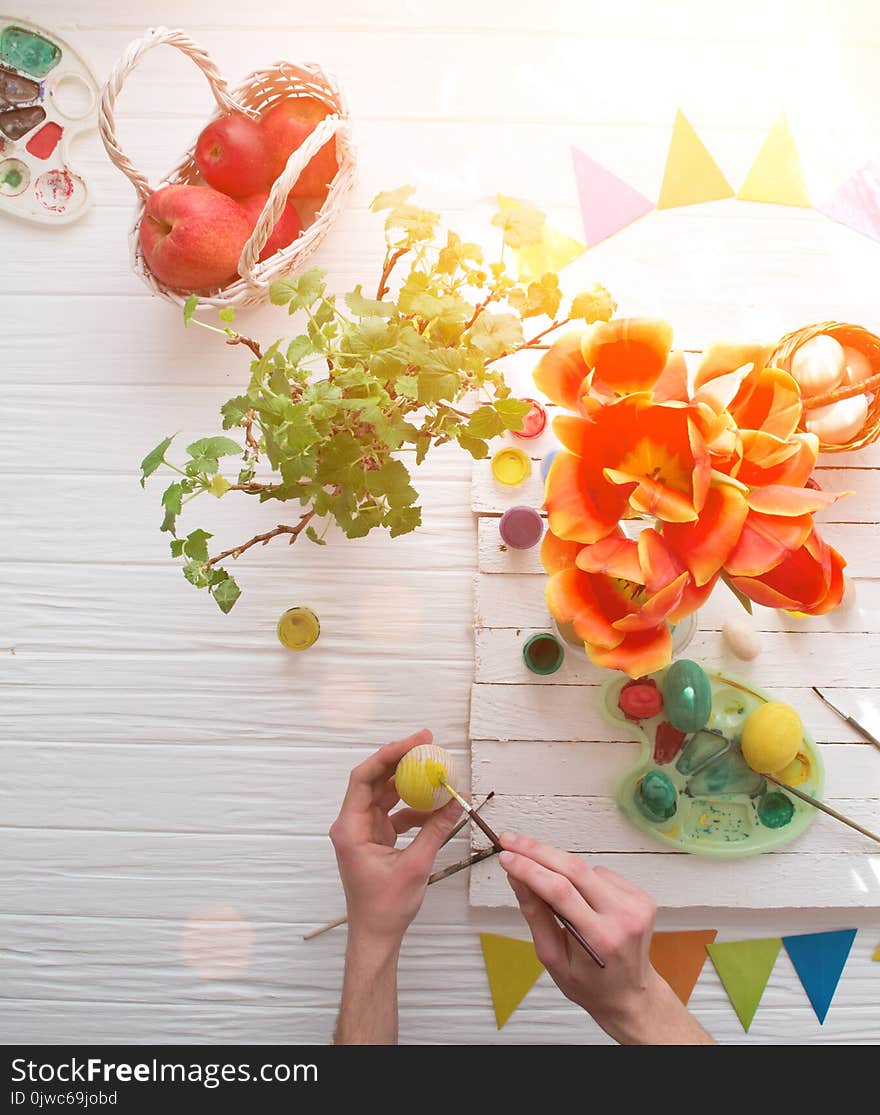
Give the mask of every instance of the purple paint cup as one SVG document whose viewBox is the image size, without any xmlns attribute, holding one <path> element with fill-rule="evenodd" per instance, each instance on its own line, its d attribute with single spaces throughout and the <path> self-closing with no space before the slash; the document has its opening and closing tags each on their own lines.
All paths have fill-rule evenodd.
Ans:
<svg viewBox="0 0 880 1115">
<path fill-rule="evenodd" d="M 500 520 L 499 529 L 501 537 L 505 544 L 512 548 L 522 550 L 534 547 L 541 539 L 544 527 L 543 521 L 538 511 L 532 507 L 524 506 L 515 506 L 505 511 Z"/>
</svg>

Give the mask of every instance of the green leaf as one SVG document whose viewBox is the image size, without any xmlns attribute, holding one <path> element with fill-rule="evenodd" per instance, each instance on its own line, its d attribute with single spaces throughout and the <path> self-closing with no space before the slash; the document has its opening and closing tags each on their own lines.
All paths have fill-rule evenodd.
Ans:
<svg viewBox="0 0 880 1115">
<path fill-rule="evenodd" d="M 209 490 L 218 499 L 222 497 L 230 488 L 231 484 L 227 479 L 220 475 L 215 475 L 212 479 Z"/>
<path fill-rule="evenodd" d="M 467 334 L 469 341 L 481 354 L 487 360 L 496 359 L 521 347 L 524 342 L 522 326 L 519 318 L 510 313 L 491 314 L 484 311 L 477 319 Z"/>
<path fill-rule="evenodd" d="M 499 211 L 492 217 L 492 224 L 502 229 L 504 244 L 516 249 L 540 242 L 543 228 L 546 222 L 545 214 L 535 207 L 512 198 L 504 198 L 499 194 Z"/>
<path fill-rule="evenodd" d="M 185 325 L 189 324 L 198 306 L 199 302 L 198 296 L 193 294 L 186 299 L 183 309 L 183 316 Z"/>
<path fill-rule="evenodd" d="M 325 539 L 319 537 L 314 527 L 310 525 L 306 529 L 306 535 L 309 539 L 311 541 L 317 545 L 325 546 L 327 544 Z"/>
<path fill-rule="evenodd" d="M 418 376 L 418 389 L 417 398 L 419 403 L 423 405 L 435 404 L 443 400 L 451 400 L 456 397 L 459 387 L 458 377 L 452 373 L 441 373 L 430 371 L 421 371 Z"/>
<path fill-rule="evenodd" d="M 183 553 L 194 562 L 199 563 L 207 561 L 208 555 L 207 542 L 213 535 L 199 528 L 187 535 L 183 549 Z"/>
<path fill-rule="evenodd" d="M 349 538 L 359 538 L 364 537 L 373 529 L 382 525 L 383 513 L 376 505 L 368 505 L 360 510 L 345 526 L 345 535 Z"/>
<path fill-rule="evenodd" d="M 289 344 L 286 353 L 286 357 L 288 362 L 293 365 L 298 365 L 301 360 L 307 355 L 314 353 L 314 347 L 310 338 L 305 335 L 299 335 L 292 340 Z"/>
<path fill-rule="evenodd" d="M 234 321 L 235 315 L 235 311 L 233 307 L 226 307 L 218 311 L 218 318 L 225 323 L 230 324 Z"/>
<path fill-rule="evenodd" d="M 186 448 L 192 459 L 186 466 L 186 471 L 190 476 L 200 472 L 209 475 L 217 472 L 219 465 L 219 458 L 226 456 L 239 455 L 243 452 L 241 445 L 229 438 L 221 436 L 214 436 L 196 441 Z"/>
<path fill-rule="evenodd" d="M 228 614 L 240 596 L 241 592 L 236 582 L 232 576 L 226 574 L 221 581 L 210 590 L 215 601 L 224 614 Z"/>
<path fill-rule="evenodd" d="M 170 544 L 170 550 L 172 557 L 180 557 L 183 553 L 185 543 L 185 539 L 174 538 Z"/>
<path fill-rule="evenodd" d="M 300 309 L 310 307 L 324 294 L 325 288 L 324 278 L 326 273 L 318 268 L 314 268 L 297 276 L 283 278 L 270 284 L 270 301 L 276 305 L 287 305 L 291 314 Z"/>
<path fill-rule="evenodd" d="M 145 487 L 145 480 L 157 470 L 161 464 L 165 463 L 164 455 L 176 435 L 173 435 L 166 438 L 147 454 L 141 463 L 140 467 L 142 472 L 140 483 L 142 487 Z"/>
<path fill-rule="evenodd" d="M 396 228 L 403 230 L 410 241 L 415 242 L 432 240 L 438 223 L 440 219 L 439 214 L 408 204 L 402 204 L 391 210 L 386 220 L 386 232 Z"/>
<path fill-rule="evenodd" d="M 394 208 L 405 203 L 416 191 L 416 187 L 412 186 L 404 186 L 392 191 L 380 192 L 373 200 L 370 205 L 370 211 L 377 212 Z"/>
<path fill-rule="evenodd" d="M 416 507 L 391 508 L 383 518 L 383 523 L 389 530 L 392 538 L 415 530 L 421 523 L 421 509 Z"/>
<path fill-rule="evenodd" d="M 458 442 L 461 447 L 471 454 L 474 459 L 483 459 L 488 456 L 489 450 L 488 444 L 485 441 L 472 438 L 463 433 L 458 436 Z"/>
<path fill-rule="evenodd" d="M 353 290 L 345 295 L 345 301 L 351 311 L 358 317 L 391 317 L 394 312 L 394 303 L 377 300 L 365 297 L 362 293 L 362 287 L 359 283 Z"/>
<path fill-rule="evenodd" d="M 487 404 L 480 407 L 471 414 L 466 429 L 466 436 L 478 439 L 486 440 L 501 434 L 505 428 L 505 424 L 495 407 Z"/>
<path fill-rule="evenodd" d="M 172 482 L 162 495 L 162 504 L 168 511 L 174 515 L 180 514 L 182 509 L 182 500 L 183 490 L 179 482 Z"/>
<path fill-rule="evenodd" d="M 752 600 L 742 592 L 738 587 L 734 585 L 729 576 L 726 572 L 722 572 L 721 578 L 736 598 L 741 605 L 749 615 L 753 614 Z"/>
<path fill-rule="evenodd" d="M 600 285 L 596 285 L 588 291 L 578 294 L 573 300 L 569 314 L 571 318 L 582 319 L 589 324 L 599 321 L 609 321 L 618 307 L 609 292 Z"/>
<path fill-rule="evenodd" d="M 211 570 L 207 569 L 202 561 L 194 560 L 187 563 L 183 568 L 183 575 L 191 584 L 198 588 L 205 588 L 210 584 Z"/>
<path fill-rule="evenodd" d="M 518 431 L 522 429 L 524 418 L 531 408 L 531 403 L 512 397 L 496 398 L 493 406 L 504 424 L 506 430 Z"/>
<path fill-rule="evenodd" d="M 252 405 L 250 399 L 243 395 L 230 399 L 222 405 L 220 411 L 223 418 L 223 429 L 229 429 L 239 425 L 243 422 Z"/>
</svg>

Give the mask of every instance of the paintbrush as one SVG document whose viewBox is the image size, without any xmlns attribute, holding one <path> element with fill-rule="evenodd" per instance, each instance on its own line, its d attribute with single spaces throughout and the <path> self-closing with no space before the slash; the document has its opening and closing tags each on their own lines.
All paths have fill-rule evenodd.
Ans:
<svg viewBox="0 0 880 1115">
<path fill-rule="evenodd" d="M 473 853 L 465 859 L 433 873 L 427 880 L 428 886 L 467 868 L 496 853 L 497 849 L 493 848 L 484 852 Z M 341 916 L 303 935 L 303 940 L 310 940 L 332 929 L 347 923 L 347 916 Z M 466 814 L 455 826 L 443 842 L 442 847 L 451 841 L 469 822 L 469 818 Z M 494 791 L 490 791 L 484 800 L 477 806 L 476 810 L 482 809 L 494 795 Z"/>
<path fill-rule="evenodd" d="M 854 718 L 846 713 L 835 705 L 817 688 L 813 685 L 812 689 L 815 694 L 842 719 L 849 724 L 865 739 L 880 750 L 880 740 Z"/>
<path fill-rule="evenodd" d="M 880 843 L 880 836 L 862 826 L 853 820 L 817 799 L 806 793 L 794 787 L 787 784 L 770 774 L 764 774 L 766 779 L 833 818 L 875 841 Z"/>
<path fill-rule="evenodd" d="M 463 798 L 448 782 L 444 776 L 439 776 L 439 782 L 450 793 L 466 812 L 468 818 L 476 824 L 492 842 L 493 850 L 497 852 L 503 851 L 499 837 L 477 812 L 472 805 Z M 605 968 L 604 962 L 573 924 L 566 918 L 551 907 L 552 912 L 558 921 L 581 946 L 600 968 Z"/>
</svg>

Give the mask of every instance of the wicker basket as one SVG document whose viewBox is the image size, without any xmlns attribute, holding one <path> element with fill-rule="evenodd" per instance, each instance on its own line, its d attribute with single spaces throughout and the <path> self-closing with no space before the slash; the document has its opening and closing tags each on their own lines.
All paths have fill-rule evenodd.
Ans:
<svg viewBox="0 0 880 1115">
<path fill-rule="evenodd" d="M 825 322 L 803 327 L 784 336 L 766 362 L 790 372 L 792 358 L 797 349 L 807 341 L 820 334 L 830 334 L 842 345 L 853 348 L 863 353 L 871 364 L 873 375 L 861 383 L 841 386 L 823 394 L 803 399 L 804 411 L 828 405 L 837 401 L 865 393 L 873 393 L 865 422 L 857 437 L 847 443 L 837 444 L 820 443 L 820 451 L 828 453 L 858 450 L 874 442 L 880 435 L 880 338 L 861 326 L 835 322 Z"/>
<path fill-rule="evenodd" d="M 255 118 L 273 103 L 293 97 L 309 96 L 326 104 L 332 113 L 319 122 L 299 148 L 292 153 L 285 168 L 272 187 L 265 207 L 237 263 L 240 277 L 216 293 L 202 298 L 203 303 L 220 308 L 256 304 L 267 300 L 269 283 L 281 276 L 301 268 L 318 247 L 341 212 L 345 196 L 354 183 L 355 163 L 346 101 L 336 82 L 316 65 L 280 62 L 251 74 L 231 90 L 208 55 L 180 31 L 160 27 L 149 30 L 144 37 L 131 43 L 113 70 L 102 92 L 99 123 L 101 135 L 110 159 L 132 183 L 138 196 L 137 215 L 129 236 L 132 267 L 153 292 L 182 306 L 187 294 L 165 286 L 150 273 L 140 250 L 138 233 L 145 203 L 153 191 L 146 178 L 137 171 L 122 151 L 115 136 L 115 101 L 126 79 L 145 52 L 161 44 L 173 46 L 192 59 L 206 77 L 218 106 L 211 119 L 233 111 Z M 325 200 L 313 223 L 293 242 L 261 263 L 257 260 L 287 202 L 289 192 L 312 157 L 335 136 L 338 169 Z M 190 183 L 197 177 L 193 145 L 179 164 L 160 184 Z"/>
</svg>

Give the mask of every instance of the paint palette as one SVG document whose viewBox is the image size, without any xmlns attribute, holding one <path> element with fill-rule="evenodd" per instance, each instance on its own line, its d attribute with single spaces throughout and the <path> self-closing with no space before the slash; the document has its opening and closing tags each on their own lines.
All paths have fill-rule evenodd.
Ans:
<svg viewBox="0 0 880 1115">
<path fill-rule="evenodd" d="M 754 686 L 726 674 L 707 671 L 711 692 L 711 711 L 705 727 L 691 733 L 678 732 L 666 718 L 663 710 L 643 719 L 628 719 L 620 708 L 621 692 L 629 680 L 619 675 L 601 687 L 599 699 L 602 716 L 643 744 L 638 762 L 620 778 L 614 793 L 619 808 L 632 823 L 668 847 L 701 855 L 730 858 L 751 855 L 779 848 L 802 834 L 816 816 L 816 810 L 770 783 L 746 764 L 739 747 L 743 723 L 752 711 L 773 697 Z M 796 759 L 778 777 L 816 797 L 821 797 L 824 775 L 822 760 L 812 739 L 805 733 Z M 661 671 L 646 681 L 656 683 L 659 701 L 666 671 Z M 622 704 L 632 710 L 637 701 L 624 699 Z M 644 708 L 651 709 L 651 702 L 644 700 Z"/>
<path fill-rule="evenodd" d="M 68 156 L 70 142 L 77 133 L 96 127 L 98 88 L 95 78 L 81 56 L 62 39 L 27 21 L 0 16 L 0 211 L 32 221 L 55 225 L 77 219 L 88 209 L 89 193 L 85 181 L 70 168 Z"/>
</svg>

